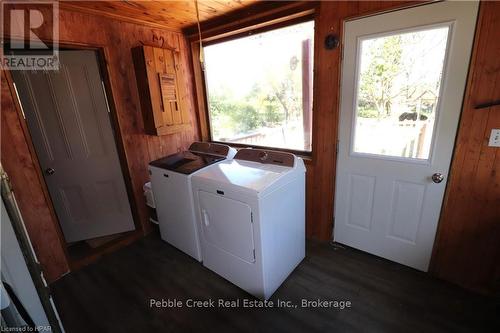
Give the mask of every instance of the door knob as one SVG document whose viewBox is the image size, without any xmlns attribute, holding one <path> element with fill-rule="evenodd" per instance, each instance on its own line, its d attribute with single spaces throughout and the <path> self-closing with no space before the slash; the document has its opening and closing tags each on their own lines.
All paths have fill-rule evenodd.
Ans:
<svg viewBox="0 0 500 333">
<path fill-rule="evenodd" d="M 55 169 L 51 168 L 47 168 L 45 171 L 46 174 L 50 176 L 51 174 L 52 176 L 55 172 Z"/>
<path fill-rule="evenodd" d="M 444 179 L 444 175 L 440 173 L 434 173 L 431 178 L 434 183 L 441 183 Z"/>
</svg>

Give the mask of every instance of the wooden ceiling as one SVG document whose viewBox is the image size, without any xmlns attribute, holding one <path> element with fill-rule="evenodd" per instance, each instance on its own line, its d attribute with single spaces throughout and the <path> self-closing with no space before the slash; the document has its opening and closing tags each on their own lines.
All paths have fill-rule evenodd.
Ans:
<svg viewBox="0 0 500 333">
<path fill-rule="evenodd" d="M 133 1 L 121 0 L 123 1 L 60 1 L 60 8 L 104 16 L 130 22 L 165 28 L 172 30 L 179 31 L 185 28 L 196 24 L 197 20 L 194 0 Z M 200 21 L 204 21 L 223 16 L 228 13 L 245 7 L 255 3 L 259 0 L 198 0 L 198 4 L 200 16 Z"/>
</svg>

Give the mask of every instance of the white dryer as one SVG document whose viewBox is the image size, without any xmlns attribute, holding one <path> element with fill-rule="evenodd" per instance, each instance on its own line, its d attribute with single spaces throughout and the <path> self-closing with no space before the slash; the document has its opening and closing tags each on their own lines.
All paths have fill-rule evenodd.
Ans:
<svg viewBox="0 0 500 333">
<path fill-rule="evenodd" d="M 305 255 L 305 169 L 303 160 L 290 153 L 253 149 L 240 149 L 233 160 L 227 160 L 205 168 L 193 176 L 192 183 L 203 257 L 203 265 L 260 299 L 268 299 L 301 261 Z"/>
<path fill-rule="evenodd" d="M 198 142 L 194 142 L 187 151 L 171 155 L 149 163 L 149 170 L 151 177 L 151 184 L 155 201 L 161 237 L 165 241 L 199 261 L 202 259 L 194 209 L 194 204 L 191 187 L 191 177 L 207 166 L 220 162 L 227 158 L 232 159 L 237 150 L 226 145 Z"/>
</svg>

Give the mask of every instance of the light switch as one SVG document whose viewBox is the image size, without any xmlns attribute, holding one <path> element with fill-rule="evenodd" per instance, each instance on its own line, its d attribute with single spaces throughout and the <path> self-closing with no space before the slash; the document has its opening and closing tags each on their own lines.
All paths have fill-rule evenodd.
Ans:
<svg viewBox="0 0 500 333">
<path fill-rule="evenodd" d="M 489 140 L 489 146 L 492 147 L 500 147 L 500 129 L 492 129 L 491 132 Z"/>
</svg>

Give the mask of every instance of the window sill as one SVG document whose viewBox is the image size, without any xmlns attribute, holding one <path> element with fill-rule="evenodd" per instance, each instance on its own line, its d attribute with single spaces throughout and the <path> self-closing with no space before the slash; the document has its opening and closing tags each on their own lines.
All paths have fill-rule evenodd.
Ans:
<svg viewBox="0 0 500 333">
<path fill-rule="evenodd" d="M 281 148 L 262 146 L 243 144 L 233 143 L 229 142 L 217 141 L 211 140 L 212 143 L 224 144 L 237 149 L 247 148 L 258 149 L 271 150 L 291 153 L 303 159 L 306 164 L 308 164 L 312 163 L 312 152 L 294 150 L 292 149 Z"/>
</svg>

